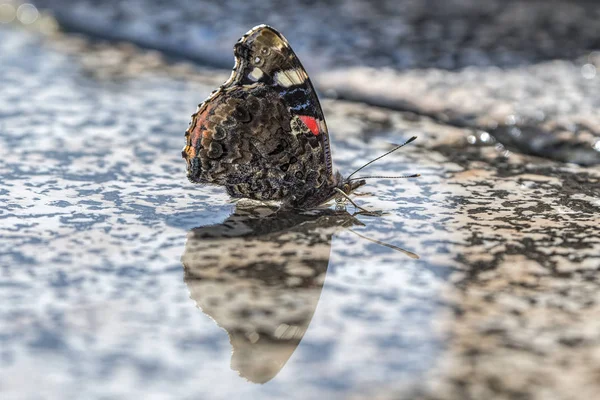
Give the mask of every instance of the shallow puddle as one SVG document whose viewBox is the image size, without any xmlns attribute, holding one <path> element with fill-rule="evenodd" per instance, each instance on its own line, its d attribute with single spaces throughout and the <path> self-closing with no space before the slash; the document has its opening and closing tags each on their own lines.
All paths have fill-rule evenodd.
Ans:
<svg viewBox="0 0 600 400">
<path fill-rule="evenodd" d="M 593 391 L 592 372 L 598 361 L 585 349 L 598 347 L 594 319 L 598 308 L 600 171 L 516 154 L 492 146 L 469 145 L 472 130 L 447 126 L 423 117 L 340 101 L 323 102 L 332 137 L 334 163 L 346 173 L 415 134 L 418 142 L 368 168 L 368 175 L 421 173 L 419 180 L 372 180 L 354 200 L 366 207 L 386 212 L 382 217 L 354 216 L 352 207 L 283 215 L 261 204 L 232 203 L 221 188 L 194 186 L 186 180 L 181 150 L 190 115 L 210 91 L 219 75 L 173 75 L 173 69 L 145 71 L 134 77 L 84 63 L 84 58 L 19 29 L 1 29 L 0 39 L 2 94 L 0 98 L 0 262 L 2 274 L 0 297 L 0 386 L 9 398 L 29 398 L 43 391 L 50 398 L 299 398 L 411 398 L 424 392 L 440 398 L 488 398 L 496 392 L 526 394 L 537 386 L 567 392 L 560 365 L 580 356 L 577 375 L 583 389 Z"/>
</svg>

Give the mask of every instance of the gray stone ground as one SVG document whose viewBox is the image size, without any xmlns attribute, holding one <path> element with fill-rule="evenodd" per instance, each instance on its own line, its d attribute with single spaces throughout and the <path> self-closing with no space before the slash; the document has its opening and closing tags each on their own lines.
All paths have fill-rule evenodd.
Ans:
<svg viewBox="0 0 600 400">
<path fill-rule="evenodd" d="M 538 126 L 574 116 L 590 119 L 590 147 L 598 126 L 586 98 L 597 103 L 596 78 L 585 79 L 574 61 L 551 62 L 547 58 L 574 56 L 559 45 L 550 56 L 517 61 L 510 70 L 481 67 L 474 76 L 491 77 L 525 93 L 503 100 L 501 95 L 489 101 L 500 106 L 497 115 L 470 97 L 485 98 L 466 70 L 379 71 L 382 76 L 423 85 L 412 92 L 399 88 L 403 101 L 415 103 L 437 86 L 440 100 L 457 104 L 452 114 L 429 99 L 408 112 L 333 99 L 322 102 L 332 136 L 335 165 L 347 172 L 413 134 L 420 136 L 415 145 L 370 167 L 369 174 L 420 172 L 423 176 L 415 181 L 373 180 L 356 200 L 367 207 L 388 211 L 384 218 L 356 217 L 324 211 L 304 216 L 280 216 L 248 204 L 230 204 L 220 188 L 193 186 L 186 181 L 180 152 L 189 117 L 196 105 L 229 74 L 180 62 L 165 62 L 161 54 L 125 44 L 90 43 L 87 39 L 51 32 L 50 20 L 42 19 L 30 31 L 15 25 L 0 27 L 1 80 L 0 116 L 0 264 L 0 391 L 3 399 L 258 398 L 493 399 L 591 399 L 600 391 L 600 329 L 598 325 L 600 248 L 600 167 L 575 165 L 513 151 L 488 136 L 495 119 L 515 128 L 521 119 L 503 104 L 553 110 L 531 79 L 546 72 L 549 92 L 563 81 L 565 92 L 579 95 L 574 113 L 546 111 Z M 388 95 L 357 84 L 366 100 L 390 107 Z M 564 14 L 580 15 L 583 27 L 594 13 L 576 13 L 590 4 L 581 1 Z M 593 45 L 582 32 L 569 37 L 585 52 Z M 364 238 L 360 235 L 417 253 L 419 260 Z M 339 72 L 322 69 L 321 88 Z M 355 66 L 359 79 L 368 64 Z M 453 100 L 448 91 L 466 91 Z M 517 7 L 542 6 L 529 1 Z"/>
</svg>

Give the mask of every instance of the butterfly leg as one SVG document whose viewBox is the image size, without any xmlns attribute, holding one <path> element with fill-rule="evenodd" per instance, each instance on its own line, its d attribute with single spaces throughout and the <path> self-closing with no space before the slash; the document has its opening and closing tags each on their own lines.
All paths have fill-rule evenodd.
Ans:
<svg viewBox="0 0 600 400">
<path fill-rule="evenodd" d="M 366 215 L 375 216 L 379 216 L 383 214 L 382 212 L 378 211 L 370 211 L 362 207 L 357 204 L 343 191 L 339 188 L 338 189 L 337 187 L 333 189 L 335 190 L 355 207 L 361 211 L 360 213 Z"/>
</svg>

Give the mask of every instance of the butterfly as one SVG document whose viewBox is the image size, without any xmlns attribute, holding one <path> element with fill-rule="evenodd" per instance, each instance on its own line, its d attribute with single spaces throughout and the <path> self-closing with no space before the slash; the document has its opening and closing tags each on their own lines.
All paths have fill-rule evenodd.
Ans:
<svg viewBox="0 0 600 400">
<path fill-rule="evenodd" d="M 246 198 L 261 201 L 279 201 L 283 209 L 311 209 L 335 199 L 340 202 L 347 200 L 360 209 L 367 212 L 348 197 L 356 189 L 366 184 L 365 178 L 351 178 L 357 172 L 371 163 L 412 141 L 415 137 L 363 166 L 345 178 L 337 170 L 334 174 L 329 135 L 323 112 L 314 88 L 303 66 L 286 39 L 275 29 L 266 25 L 259 25 L 246 33 L 234 46 L 235 64 L 230 78 L 199 105 L 186 132 L 186 145 L 181 154 L 187 164 L 187 177 L 191 182 L 224 186 L 233 199 Z"/>
</svg>

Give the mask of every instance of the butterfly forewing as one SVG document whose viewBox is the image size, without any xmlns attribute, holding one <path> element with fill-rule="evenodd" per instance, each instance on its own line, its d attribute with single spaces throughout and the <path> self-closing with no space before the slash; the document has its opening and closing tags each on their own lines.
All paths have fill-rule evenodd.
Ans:
<svg viewBox="0 0 600 400">
<path fill-rule="evenodd" d="M 313 134 L 318 137 L 323 147 L 324 159 L 329 177 L 332 177 L 332 162 L 328 132 L 321 106 L 313 86 L 305 69 L 287 41 L 281 33 L 266 25 L 262 25 L 254 28 L 241 38 L 235 47 L 236 67 L 230 80 L 232 84 L 245 84 L 262 83 L 273 87 L 281 96 L 282 100 L 287 106 Z"/>
</svg>

